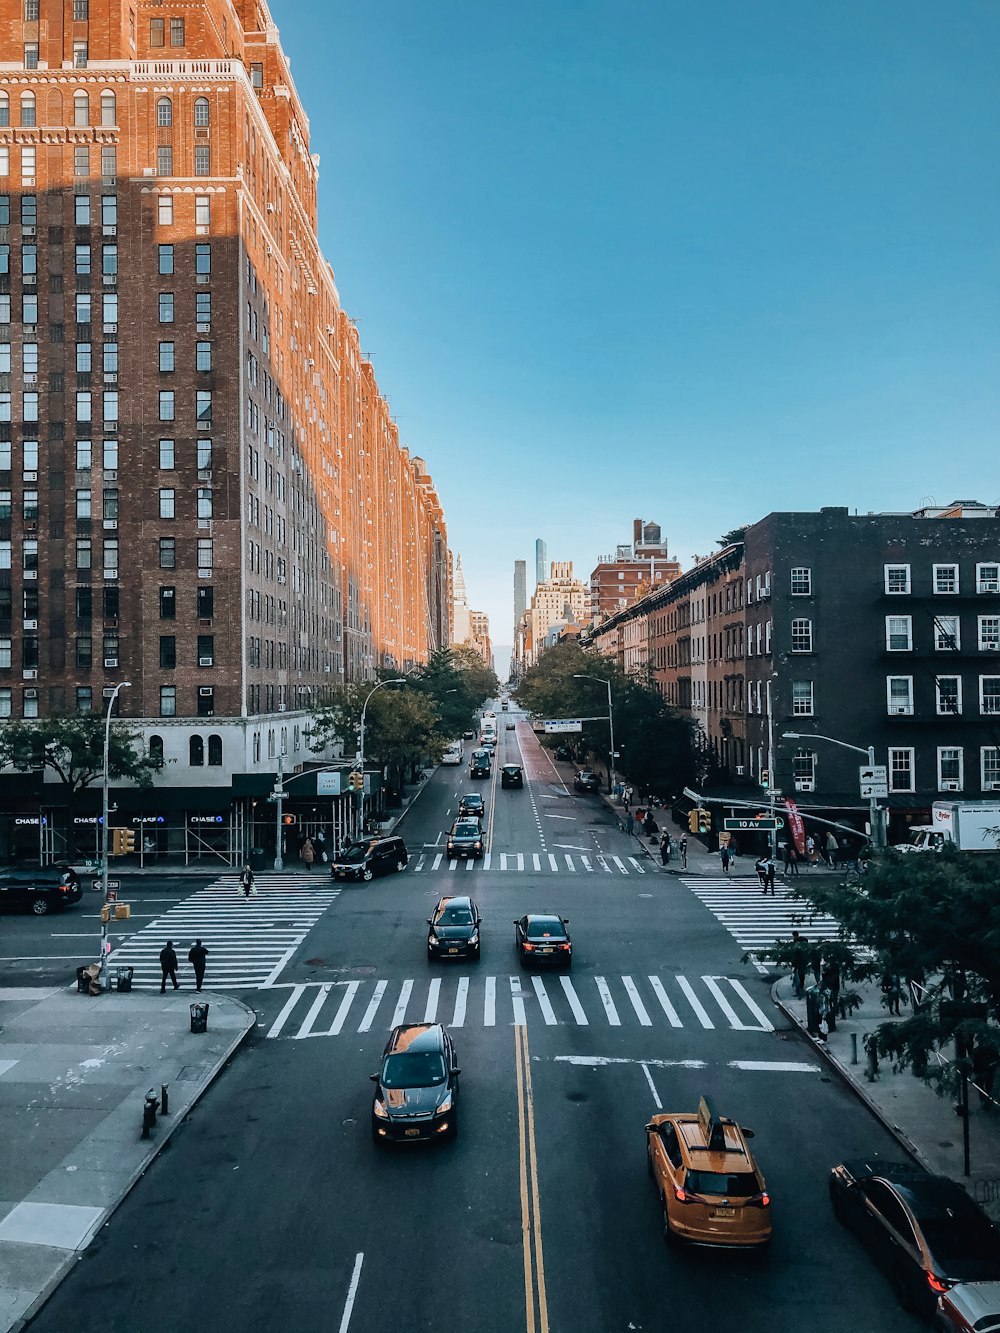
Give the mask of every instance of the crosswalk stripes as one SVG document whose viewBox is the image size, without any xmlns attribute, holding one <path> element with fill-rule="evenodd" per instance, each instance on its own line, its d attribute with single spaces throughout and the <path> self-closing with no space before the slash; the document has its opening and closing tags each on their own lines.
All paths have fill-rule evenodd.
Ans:
<svg viewBox="0 0 1000 1333">
<path fill-rule="evenodd" d="M 751 1033 L 769 1033 L 774 1025 L 738 978 L 705 975 L 697 978 L 628 975 L 612 976 L 544 976 L 537 973 L 484 977 L 450 974 L 421 981 L 415 980 L 278 983 L 273 989 L 289 993 L 266 1035 L 270 1038 L 304 1039 L 383 1031 L 402 1022 L 442 1022 L 452 1028 L 527 1025 L 624 1028 L 634 1026 L 650 1029 L 662 1023 L 676 1030 L 688 1026 L 704 1031 L 722 1028 Z"/>
<path fill-rule="evenodd" d="M 255 989 L 273 985 L 306 936 L 341 891 L 321 874 L 295 873 L 281 875 L 256 874 L 257 896 L 244 900 L 236 874 L 226 875 L 199 889 L 114 947 L 108 965 L 133 967 L 133 987 L 152 988 L 161 982 L 159 952 L 170 938 L 180 959 L 179 977 L 183 983 L 191 976 L 186 951 L 198 937 L 209 951 L 205 984 L 208 989 Z"/>
<path fill-rule="evenodd" d="M 445 852 L 429 848 L 420 852 L 410 861 L 411 872 L 473 870 L 541 874 L 578 873 L 602 873 L 624 875 L 636 874 L 645 875 L 646 869 L 638 858 L 630 855 L 623 857 L 608 852 L 574 853 L 563 852 L 562 858 L 551 852 L 486 852 L 481 861 L 448 859 Z"/>
<path fill-rule="evenodd" d="M 789 892 L 787 886 L 778 885 L 775 895 L 763 895 L 757 878 L 719 876 L 695 878 L 682 877 L 681 882 L 691 890 L 742 947 L 749 950 L 766 947 L 779 938 L 789 939 L 793 930 L 800 930 L 811 942 L 838 938 L 840 929 L 836 920 L 827 914 L 817 913 L 808 901 Z M 758 964 L 759 971 L 768 971 L 763 965 Z"/>
</svg>

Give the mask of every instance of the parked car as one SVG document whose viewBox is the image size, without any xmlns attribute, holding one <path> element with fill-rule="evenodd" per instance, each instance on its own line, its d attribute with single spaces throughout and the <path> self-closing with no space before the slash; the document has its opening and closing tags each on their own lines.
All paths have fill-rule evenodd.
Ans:
<svg viewBox="0 0 1000 1333">
<path fill-rule="evenodd" d="M 752 1134 L 733 1120 L 717 1116 L 706 1099 L 702 1098 L 697 1112 L 655 1114 L 646 1125 L 647 1164 L 661 1200 L 664 1238 L 669 1242 L 679 1241 L 730 1247 L 763 1247 L 771 1241 L 770 1195 L 747 1142 Z"/>
<path fill-rule="evenodd" d="M 404 870 L 408 863 L 408 854 L 402 838 L 397 836 L 373 838 L 354 843 L 341 852 L 334 855 L 331 865 L 331 876 L 337 880 L 350 880 L 371 881 L 375 876 Z"/>
<path fill-rule="evenodd" d="M 376 1143 L 422 1141 L 439 1137 L 453 1137 L 457 1134 L 456 1104 L 460 1071 L 453 1042 L 443 1025 L 435 1023 L 401 1024 L 393 1028 L 384 1049 L 379 1072 L 370 1076 L 376 1086 L 372 1109 L 371 1135 Z"/>
<path fill-rule="evenodd" d="M 602 784 L 599 775 L 589 769 L 582 769 L 574 776 L 574 789 L 578 792 L 600 792 Z"/>
<path fill-rule="evenodd" d="M 463 733 L 463 739 L 474 739 L 476 733 L 471 729 L 466 729 Z"/>
<path fill-rule="evenodd" d="M 0 910 L 28 910 L 39 916 L 74 905 L 82 899 L 83 893 L 77 872 L 66 863 L 42 867 L 0 866 Z"/>
<path fill-rule="evenodd" d="M 480 933 L 481 914 L 475 902 L 467 896 L 447 896 L 440 899 L 435 907 L 431 918 L 426 919 L 428 924 L 427 949 L 428 959 L 445 958 L 468 958 L 478 962 L 481 954 Z"/>
<path fill-rule="evenodd" d="M 834 1214 L 843 1225 L 853 1231 L 889 1279 L 902 1306 L 929 1321 L 937 1315 L 938 1297 L 960 1283 L 1000 1281 L 1000 1235 L 984 1212 L 959 1184 L 945 1177 L 932 1175 L 911 1163 L 876 1160 L 850 1160 L 834 1168 L 828 1185 Z"/>
<path fill-rule="evenodd" d="M 515 764 L 505 764 L 501 770 L 501 788 L 523 788 L 523 775 L 522 766 Z"/>
<path fill-rule="evenodd" d="M 560 745 L 554 752 L 557 759 L 565 761 L 572 761 L 574 758 L 573 752 L 568 746 Z"/>
<path fill-rule="evenodd" d="M 1000 1330 L 1000 1282 L 960 1283 L 938 1297 L 937 1312 L 934 1327 L 937 1333 L 996 1333 Z"/>
<path fill-rule="evenodd" d="M 476 859 L 482 855 L 484 850 L 484 836 L 479 820 L 474 818 L 462 818 L 454 822 L 447 837 L 446 852 L 449 859 Z"/>
<path fill-rule="evenodd" d="M 515 929 L 515 947 L 522 963 L 570 967 L 572 960 L 572 944 L 568 929 L 568 919 L 550 913 L 546 914 L 527 914 L 514 921 Z"/>
<path fill-rule="evenodd" d="M 464 794 L 460 799 L 457 812 L 459 817 L 464 816 L 470 816 L 481 819 L 485 817 L 485 802 L 483 797 L 479 792 Z"/>
</svg>

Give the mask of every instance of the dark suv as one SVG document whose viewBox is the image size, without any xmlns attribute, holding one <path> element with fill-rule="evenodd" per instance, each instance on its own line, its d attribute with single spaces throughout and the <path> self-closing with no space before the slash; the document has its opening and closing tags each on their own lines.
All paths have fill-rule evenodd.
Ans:
<svg viewBox="0 0 1000 1333">
<path fill-rule="evenodd" d="M 432 917 L 427 920 L 428 927 L 427 948 L 428 959 L 466 957 L 478 962 L 481 954 L 480 931 L 481 916 L 477 905 L 471 898 L 463 896 L 450 896 L 441 898 L 434 909 Z"/>
<path fill-rule="evenodd" d="M 470 776 L 474 778 L 481 777 L 489 777 L 491 772 L 491 758 L 490 751 L 485 748 L 474 749 L 470 762 Z"/>
<path fill-rule="evenodd" d="M 466 816 L 482 819 L 485 817 L 485 803 L 483 797 L 480 793 L 467 793 L 460 798 L 457 813 L 459 817 Z"/>
<path fill-rule="evenodd" d="M 474 818 L 461 818 L 453 824 L 447 838 L 446 851 L 449 859 L 466 858 L 476 859 L 483 855 L 484 847 L 484 838 L 479 820 Z"/>
<path fill-rule="evenodd" d="M 42 867 L 22 867 L 6 866 L 0 867 L 0 910 L 30 910 L 37 916 L 78 903 L 83 895 L 79 879 L 75 871 L 67 864 Z"/>
<path fill-rule="evenodd" d="M 372 1136 L 375 1143 L 418 1141 L 442 1137 L 453 1138 L 457 1132 L 456 1105 L 459 1070 L 454 1045 L 445 1028 L 438 1023 L 400 1024 L 393 1028 L 383 1053 L 380 1071 L 370 1076 L 376 1086 L 372 1109 Z"/>
<path fill-rule="evenodd" d="M 408 863 L 408 854 L 402 838 L 393 836 L 369 839 L 352 844 L 342 852 L 335 854 L 331 866 L 331 876 L 337 880 L 353 880 L 371 881 L 375 876 L 404 870 Z"/>
<path fill-rule="evenodd" d="M 516 764 L 505 764 L 501 770 L 501 788 L 523 788 L 523 772 L 521 766 Z"/>
</svg>

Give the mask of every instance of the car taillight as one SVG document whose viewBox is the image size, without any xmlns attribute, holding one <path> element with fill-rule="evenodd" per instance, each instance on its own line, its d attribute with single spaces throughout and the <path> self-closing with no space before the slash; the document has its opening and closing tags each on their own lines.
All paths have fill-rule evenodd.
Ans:
<svg viewBox="0 0 1000 1333">
<path fill-rule="evenodd" d="M 568 942 L 565 943 L 561 944 L 560 943 L 559 948 L 564 951 L 570 951 L 572 945 Z"/>
<path fill-rule="evenodd" d="M 674 1192 L 678 1201 L 685 1204 L 698 1203 L 702 1202 L 701 1197 L 687 1190 L 682 1186 L 675 1186 Z"/>
<path fill-rule="evenodd" d="M 938 1277 L 931 1271 L 925 1270 L 925 1277 L 930 1288 L 937 1293 L 944 1293 L 948 1291 L 953 1284 Z"/>
<path fill-rule="evenodd" d="M 754 1206 L 764 1208 L 770 1206 L 770 1197 L 766 1190 L 746 1200 L 748 1206 Z"/>
<path fill-rule="evenodd" d="M 528 942 L 524 942 L 522 947 L 526 951 L 532 951 L 535 947 L 532 943 Z"/>
</svg>

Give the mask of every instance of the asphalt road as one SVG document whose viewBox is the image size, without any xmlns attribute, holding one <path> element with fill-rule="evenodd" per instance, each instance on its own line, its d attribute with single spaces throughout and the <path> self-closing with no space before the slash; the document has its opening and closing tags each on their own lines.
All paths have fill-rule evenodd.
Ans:
<svg viewBox="0 0 1000 1333">
<path fill-rule="evenodd" d="M 406 873 L 345 890 L 318 921 L 274 987 L 246 994 L 261 1013 L 257 1039 L 233 1062 L 31 1327 L 38 1333 L 89 1324 L 129 1333 L 166 1324 L 228 1333 L 320 1328 L 355 1333 L 385 1329 L 589 1333 L 631 1330 L 762 1333 L 802 1326 L 833 1333 L 890 1333 L 915 1327 L 863 1253 L 832 1217 L 825 1189 L 828 1167 L 848 1155 L 898 1155 L 892 1140 L 818 1061 L 770 1004 L 767 986 L 717 920 L 674 878 L 639 860 L 597 797 L 572 794 L 521 722 L 516 734 L 501 730 L 498 763 L 523 755 L 529 780 L 523 792 L 487 783 L 491 868 L 433 867 L 461 791 L 472 788 L 465 768 L 440 768 L 407 814 L 401 827 L 413 859 Z M 702 1094 L 757 1132 L 753 1143 L 772 1195 L 776 1237 L 767 1257 L 666 1248 L 645 1163 L 643 1125 L 655 1109 L 693 1110 Z M 402 1150 L 378 1151 L 370 1139 L 371 1083 L 390 1021 L 400 1014 L 411 1020 L 433 1015 L 451 1024 L 462 1065 L 458 1141 Z M 512 919 L 525 911 L 552 909 L 570 916 L 576 954 L 568 988 L 557 977 L 525 978 L 514 957 Z M 427 964 L 424 921 L 437 895 L 471 892 L 484 911 L 483 958 L 479 964 Z"/>
</svg>

